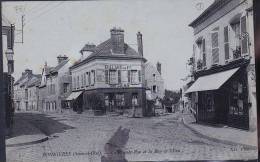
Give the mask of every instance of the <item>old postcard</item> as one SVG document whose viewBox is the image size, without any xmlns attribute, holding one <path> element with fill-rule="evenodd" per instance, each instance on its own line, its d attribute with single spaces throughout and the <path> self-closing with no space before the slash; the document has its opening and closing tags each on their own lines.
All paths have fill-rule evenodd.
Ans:
<svg viewBox="0 0 260 162">
<path fill-rule="evenodd" d="M 1 56 L 1 70 L 0 148 L 0 162 L 91 162 L 182 161 L 241 160 L 254 161 L 258 160 L 257 131 L 257 113 L 255 55 L 254 5 L 256 0 L 111 0 L 91 1 L 9 1 L 1 2 L 2 43 Z"/>
</svg>

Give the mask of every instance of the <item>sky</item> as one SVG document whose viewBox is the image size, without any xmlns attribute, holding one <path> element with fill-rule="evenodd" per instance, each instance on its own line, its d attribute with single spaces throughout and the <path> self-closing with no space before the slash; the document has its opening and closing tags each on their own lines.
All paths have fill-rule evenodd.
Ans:
<svg viewBox="0 0 260 162">
<path fill-rule="evenodd" d="M 176 90 L 180 88 L 185 84 L 181 79 L 188 75 L 190 68 L 186 65 L 188 58 L 192 56 L 193 33 L 193 29 L 188 25 L 206 9 L 214 0 L 120 0 L 109 0 L 105 1 L 60 1 L 10 2 L 2 2 L 2 14 L 9 22 L 15 24 L 16 29 L 15 38 L 15 42 L 21 42 L 21 34 L 19 30 L 22 28 L 21 21 L 22 15 L 24 15 L 24 32 L 23 43 L 15 43 L 14 48 L 15 71 L 13 75 L 17 80 L 26 68 L 32 69 L 33 73 L 40 74 L 43 66 L 46 61 L 49 66 L 57 66 L 57 55 L 66 55 L 73 61 L 80 58 L 80 49 L 87 43 L 91 43 L 98 44 L 106 40 L 110 37 L 110 29 L 114 27 L 119 27 L 125 30 L 125 42 L 134 48 L 137 49 L 136 34 L 139 30 L 143 35 L 143 39 L 144 57 L 155 66 L 158 60 L 162 65 L 162 75 L 167 89 Z M 4 50 L 7 44 L 3 40 Z"/>
</svg>

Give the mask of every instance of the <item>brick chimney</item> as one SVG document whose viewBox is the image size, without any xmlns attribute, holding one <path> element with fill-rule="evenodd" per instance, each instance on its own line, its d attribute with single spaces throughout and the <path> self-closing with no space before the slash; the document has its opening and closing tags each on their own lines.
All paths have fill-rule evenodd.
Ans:
<svg viewBox="0 0 260 162">
<path fill-rule="evenodd" d="M 124 43 L 124 30 L 120 28 L 115 28 L 114 26 L 114 28 L 110 30 L 111 36 L 112 45 L 112 49 L 113 53 L 122 54 L 126 53 L 125 52 Z"/>
<path fill-rule="evenodd" d="M 138 48 L 138 52 L 142 57 L 143 55 L 143 46 L 142 35 L 139 31 L 137 34 L 137 42 Z"/>
<path fill-rule="evenodd" d="M 157 62 L 156 68 L 157 66 L 157 70 L 161 75 L 161 63 L 159 62 Z"/>
<path fill-rule="evenodd" d="M 60 55 L 57 57 L 58 64 L 59 64 L 63 61 L 68 59 L 68 58 L 65 54 L 64 56 Z"/>
</svg>

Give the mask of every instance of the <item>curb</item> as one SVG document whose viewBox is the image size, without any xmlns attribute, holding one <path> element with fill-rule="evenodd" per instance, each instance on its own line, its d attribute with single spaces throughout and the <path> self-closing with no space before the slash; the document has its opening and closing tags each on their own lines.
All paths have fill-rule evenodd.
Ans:
<svg viewBox="0 0 260 162">
<path fill-rule="evenodd" d="M 49 137 L 47 137 L 37 140 L 29 142 L 20 143 L 14 144 L 7 144 L 6 147 L 12 147 L 23 146 L 35 144 L 41 143 L 46 141 L 49 140 Z"/>
<path fill-rule="evenodd" d="M 182 117 L 182 122 L 185 127 L 189 129 L 194 133 L 200 137 L 210 140 L 214 142 L 225 144 L 233 146 L 239 145 L 243 145 L 242 146 L 247 148 L 248 149 L 253 149 L 253 150 L 257 149 L 257 146 L 255 146 L 244 144 L 238 143 L 231 141 L 227 140 L 223 140 L 213 137 L 211 137 L 202 133 L 195 129 L 190 126 L 188 126 L 190 125 L 186 123 L 184 117 Z"/>
</svg>

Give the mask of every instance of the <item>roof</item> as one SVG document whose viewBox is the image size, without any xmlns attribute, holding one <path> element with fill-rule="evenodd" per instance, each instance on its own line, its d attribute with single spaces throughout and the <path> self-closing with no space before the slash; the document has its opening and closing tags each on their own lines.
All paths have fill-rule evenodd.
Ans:
<svg viewBox="0 0 260 162">
<path fill-rule="evenodd" d="M 67 60 L 64 60 L 61 62 L 55 67 L 50 67 L 46 69 L 46 75 L 57 73 L 59 70 L 60 69 L 69 61 L 69 59 L 65 59 Z"/>
<path fill-rule="evenodd" d="M 230 1 L 232 0 L 216 0 L 205 10 L 194 20 L 188 25 L 192 27 L 196 26 L 197 22 L 198 23 L 211 14 L 212 14 L 216 11 L 216 7 L 217 9 L 219 5 L 223 5 L 229 2 Z"/>
<path fill-rule="evenodd" d="M 73 68 L 85 63 L 94 58 L 122 58 L 120 59 L 125 58 L 138 59 L 142 59 L 144 58 L 131 47 L 127 44 L 125 42 L 124 46 L 125 52 L 124 54 L 114 54 L 112 51 L 112 42 L 111 38 L 103 42 L 97 46 L 96 47 L 93 53 L 92 53 L 85 59 L 81 61 L 76 62 L 71 68 Z"/>
<path fill-rule="evenodd" d="M 28 81 L 27 85 L 28 87 L 39 86 L 41 82 L 41 75 L 34 75 L 34 77 Z"/>
</svg>

